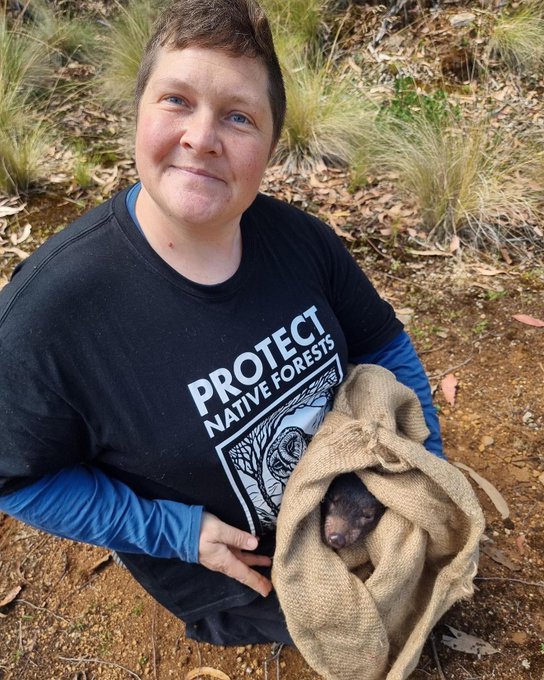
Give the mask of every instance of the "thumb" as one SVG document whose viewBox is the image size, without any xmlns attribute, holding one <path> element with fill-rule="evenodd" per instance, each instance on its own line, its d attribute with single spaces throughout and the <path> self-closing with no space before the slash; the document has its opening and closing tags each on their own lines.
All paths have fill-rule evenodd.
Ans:
<svg viewBox="0 0 544 680">
<path fill-rule="evenodd" d="M 206 535 L 211 542 L 220 543 L 243 550 L 253 550 L 257 548 L 259 542 L 257 537 L 248 532 L 239 529 L 220 520 L 215 516 L 204 511 L 201 529 L 201 535 Z"/>
<path fill-rule="evenodd" d="M 228 524 L 230 530 L 226 534 L 226 543 L 231 546 L 243 550 L 254 550 L 258 547 L 259 539 L 251 534 L 251 533 L 243 531 L 229 525 Z"/>
</svg>

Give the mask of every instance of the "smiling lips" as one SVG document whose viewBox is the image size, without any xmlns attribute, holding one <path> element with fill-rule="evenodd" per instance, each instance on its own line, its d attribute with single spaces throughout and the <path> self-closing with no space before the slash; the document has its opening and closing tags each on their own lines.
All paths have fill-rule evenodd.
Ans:
<svg viewBox="0 0 544 680">
<path fill-rule="evenodd" d="M 219 181 L 223 181 L 222 178 L 215 175 L 205 170 L 188 166 L 172 166 L 177 170 L 191 175 L 201 177 L 206 179 L 210 179 Z"/>
</svg>

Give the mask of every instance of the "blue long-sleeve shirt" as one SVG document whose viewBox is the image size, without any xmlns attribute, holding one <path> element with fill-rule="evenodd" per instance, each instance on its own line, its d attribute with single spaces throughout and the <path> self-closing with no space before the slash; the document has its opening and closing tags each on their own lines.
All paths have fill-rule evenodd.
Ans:
<svg viewBox="0 0 544 680">
<path fill-rule="evenodd" d="M 0 497 L 0 509 L 30 525 L 58 536 L 80 541 L 127 553 L 146 554 L 164 558 L 175 557 L 188 562 L 197 562 L 201 520 L 203 506 L 191 506 L 178 502 L 160 499 L 150 500 L 140 497 L 126 485 L 108 476 L 97 468 L 78 465 L 43 477 L 39 480 L 13 493 Z M 439 425 L 425 372 L 407 334 L 403 332 L 379 351 L 350 359 L 355 363 L 371 363 L 383 366 L 394 373 L 399 381 L 414 390 L 419 397 L 430 434 L 425 443 L 426 449 L 443 458 Z"/>
</svg>

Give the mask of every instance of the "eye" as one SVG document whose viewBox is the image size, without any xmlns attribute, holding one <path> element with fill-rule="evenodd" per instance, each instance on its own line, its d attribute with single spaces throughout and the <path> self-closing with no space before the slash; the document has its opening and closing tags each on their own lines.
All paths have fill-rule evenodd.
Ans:
<svg viewBox="0 0 544 680">
<path fill-rule="evenodd" d="M 172 104 L 182 106 L 186 105 L 186 101 L 181 97 L 175 95 L 171 95 L 164 98 L 165 101 Z"/>
<path fill-rule="evenodd" d="M 250 119 L 246 116 L 244 114 L 238 113 L 233 113 L 229 115 L 230 120 L 237 124 L 243 124 L 241 125 L 249 124 L 251 123 Z"/>
</svg>

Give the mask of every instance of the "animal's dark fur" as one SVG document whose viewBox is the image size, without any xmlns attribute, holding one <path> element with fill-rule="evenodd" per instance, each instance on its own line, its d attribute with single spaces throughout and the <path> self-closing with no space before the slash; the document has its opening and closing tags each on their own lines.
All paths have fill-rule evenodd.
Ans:
<svg viewBox="0 0 544 680">
<path fill-rule="evenodd" d="M 335 549 L 339 549 L 350 545 L 360 538 L 367 535 L 377 524 L 385 510 L 383 504 L 375 498 L 355 473 L 348 473 L 337 476 L 330 485 L 322 504 L 322 536 L 324 543 Z"/>
</svg>

